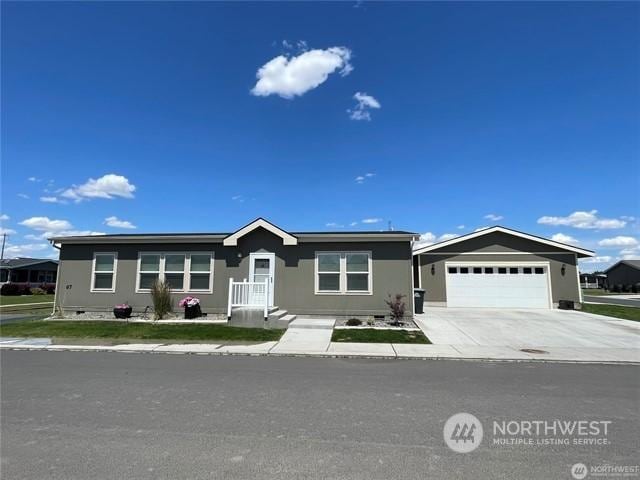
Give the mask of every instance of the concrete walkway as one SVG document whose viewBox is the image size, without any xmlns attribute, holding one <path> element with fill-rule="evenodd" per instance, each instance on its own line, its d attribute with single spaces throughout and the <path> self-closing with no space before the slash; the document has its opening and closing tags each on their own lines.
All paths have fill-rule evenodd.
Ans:
<svg viewBox="0 0 640 480">
<path fill-rule="evenodd" d="M 290 323 L 288 328 L 277 344 L 270 352 L 273 354 L 289 354 L 300 355 L 324 353 L 328 350 L 331 340 L 333 329 L 335 325 L 335 319 L 297 319 Z"/>
</svg>

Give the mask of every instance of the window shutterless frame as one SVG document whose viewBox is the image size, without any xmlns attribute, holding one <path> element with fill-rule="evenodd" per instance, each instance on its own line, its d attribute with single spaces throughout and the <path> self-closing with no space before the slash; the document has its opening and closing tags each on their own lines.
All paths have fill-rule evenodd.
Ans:
<svg viewBox="0 0 640 480">
<path fill-rule="evenodd" d="M 373 270 L 372 253 L 369 251 L 319 251 L 315 253 L 314 292 L 317 295 L 373 295 Z M 319 257 L 323 255 L 340 255 L 340 266 L 339 271 L 324 271 L 320 269 L 319 262 Z M 367 290 L 347 290 L 347 273 L 348 274 L 362 275 L 367 274 L 368 286 Z M 363 271 L 347 270 L 347 255 L 367 255 L 367 261 L 368 271 Z M 339 290 L 320 290 L 319 285 L 319 278 L 322 273 L 327 274 L 339 274 Z"/>
<path fill-rule="evenodd" d="M 95 293 L 115 293 L 116 288 L 117 268 L 117 252 L 94 252 L 93 256 L 91 277 L 90 292 Z M 96 271 L 96 258 L 99 256 L 110 256 L 113 258 L 112 269 L 109 271 L 106 270 Z M 104 288 L 96 288 L 95 285 L 96 273 L 101 274 L 112 274 L 111 288 L 106 289 Z"/>
<path fill-rule="evenodd" d="M 141 274 L 157 274 L 159 280 L 166 281 L 167 274 L 183 274 L 183 289 L 172 288 L 172 291 L 182 293 L 213 293 L 214 271 L 214 252 L 194 252 L 174 251 L 160 252 L 145 251 L 138 254 L 136 277 L 136 293 L 146 293 L 150 292 L 150 288 L 141 288 L 140 284 Z M 185 256 L 184 262 L 183 271 L 171 270 L 166 270 L 166 255 Z M 192 270 L 191 265 L 191 256 L 207 256 L 209 260 L 208 270 Z M 155 255 L 159 256 L 159 261 L 158 270 L 142 270 L 142 256 L 151 256 Z M 191 288 L 191 283 L 192 275 L 204 277 L 208 275 L 208 289 L 201 289 Z"/>
</svg>

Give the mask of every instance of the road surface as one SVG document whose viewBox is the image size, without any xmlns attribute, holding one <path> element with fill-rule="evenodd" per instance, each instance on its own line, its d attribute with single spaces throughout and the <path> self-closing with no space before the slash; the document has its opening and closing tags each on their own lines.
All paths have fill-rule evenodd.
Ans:
<svg viewBox="0 0 640 480">
<path fill-rule="evenodd" d="M 449 479 L 568 479 L 572 465 L 579 462 L 588 465 L 634 465 L 639 463 L 638 450 L 640 376 L 636 366 L 388 360 L 107 353 L 3 351 L 0 355 L 2 364 L 1 429 L 2 479 L 188 478 L 193 479 Z M 606 445 L 492 446 L 492 421 L 527 420 L 585 420 L 610 422 Z M 458 411 L 472 413 L 484 424 L 484 439 L 472 453 L 453 453 L 442 440 L 445 421 Z"/>
</svg>

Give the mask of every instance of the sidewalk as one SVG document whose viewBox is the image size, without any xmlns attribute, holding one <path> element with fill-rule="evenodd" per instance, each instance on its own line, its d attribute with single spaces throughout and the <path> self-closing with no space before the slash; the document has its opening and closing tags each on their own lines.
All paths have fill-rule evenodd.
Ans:
<svg viewBox="0 0 640 480">
<path fill-rule="evenodd" d="M 225 355 L 294 356 L 352 358 L 356 357 L 388 359 L 400 359 L 502 361 L 519 361 L 574 363 L 640 364 L 640 353 L 639 349 L 601 348 L 567 348 L 557 347 L 545 348 L 545 353 L 526 353 L 510 347 L 494 347 L 467 345 L 444 345 L 330 342 L 330 333 L 327 341 L 327 331 L 317 330 L 310 333 L 292 332 L 288 339 L 283 336 L 280 342 L 266 342 L 247 345 L 201 344 L 169 344 L 151 343 L 106 345 L 56 345 L 48 338 L 0 338 L 0 350 L 94 351 L 111 352 L 188 354 Z"/>
</svg>

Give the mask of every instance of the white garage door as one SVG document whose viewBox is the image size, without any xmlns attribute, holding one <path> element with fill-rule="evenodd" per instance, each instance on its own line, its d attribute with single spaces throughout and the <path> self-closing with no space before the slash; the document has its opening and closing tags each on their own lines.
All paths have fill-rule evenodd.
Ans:
<svg viewBox="0 0 640 480">
<path fill-rule="evenodd" d="M 452 307 L 523 308 L 550 308 L 549 295 L 548 265 L 507 264 L 494 265 L 488 264 L 446 264 L 446 272 L 447 306 Z"/>
</svg>

